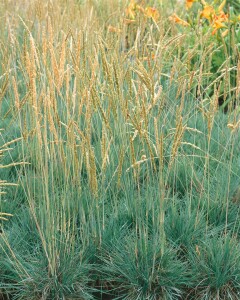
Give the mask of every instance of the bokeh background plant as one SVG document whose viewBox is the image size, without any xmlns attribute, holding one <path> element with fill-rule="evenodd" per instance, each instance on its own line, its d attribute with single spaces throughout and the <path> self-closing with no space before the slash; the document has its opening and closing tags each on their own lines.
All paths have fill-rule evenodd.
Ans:
<svg viewBox="0 0 240 300">
<path fill-rule="evenodd" d="M 218 101 L 224 111 L 226 112 L 230 106 L 235 106 L 238 98 L 239 100 L 239 92 L 236 88 L 237 82 L 239 80 L 237 76 L 237 63 L 239 60 L 239 42 L 240 38 L 239 23 L 238 6 L 237 2 L 231 3 L 231 1 L 212 1 L 198 0 L 200 1 L 187 0 L 185 3 L 185 20 L 178 17 L 176 13 L 169 17 L 170 20 L 183 27 L 191 27 L 191 33 L 187 34 L 189 38 L 188 42 L 191 48 L 196 48 L 196 35 L 201 37 L 205 40 L 204 44 L 209 46 L 209 51 L 208 56 L 203 58 L 203 60 L 199 66 L 197 66 L 194 57 L 191 65 L 195 68 L 198 67 L 201 72 L 204 68 L 204 61 L 208 62 L 208 69 L 205 70 L 210 73 L 205 80 L 202 81 L 202 87 L 198 86 L 197 96 L 201 94 L 210 97 L 212 97 L 214 93 L 214 86 L 210 83 L 218 81 L 219 83 L 219 90 Z M 202 48 L 198 47 L 199 52 L 198 54 L 202 52 Z M 225 72 L 223 71 L 225 67 Z"/>
</svg>

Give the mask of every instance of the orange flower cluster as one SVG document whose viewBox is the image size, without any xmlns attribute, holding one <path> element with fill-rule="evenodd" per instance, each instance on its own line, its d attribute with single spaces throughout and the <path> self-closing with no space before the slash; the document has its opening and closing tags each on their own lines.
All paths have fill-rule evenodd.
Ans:
<svg viewBox="0 0 240 300">
<path fill-rule="evenodd" d="M 150 18 L 156 21 L 158 20 L 160 16 L 159 12 L 156 8 L 152 7 L 144 7 L 138 4 L 134 0 L 130 0 L 130 2 L 127 8 L 126 9 L 125 14 L 126 18 L 124 19 L 124 23 L 125 25 L 129 25 L 136 22 L 136 20 L 135 20 L 138 13 L 140 13 L 146 17 L 146 18 Z M 122 31 L 120 28 L 109 25 L 108 27 L 108 31 L 112 33 L 116 33 L 120 34 Z"/>
<path fill-rule="evenodd" d="M 224 0 L 218 8 L 219 9 L 215 10 L 214 7 L 206 3 L 205 0 L 202 0 L 203 8 L 202 12 L 200 13 L 200 17 L 203 18 L 208 19 L 211 25 L 214 29 L 212 32 L 213 35 L 216 34 L 217 30 L 221 28 L 225 28 L 227 27 L 225 23 L 227 23 L 229 22 L 229 18 L 228 14 L 225 14 L 223 10 L 224 7 L 226 3 L 226 0 Z M 227 32 L 228 31 L 225 31 L 225 36 Z"/>
<path fill-rule="evenodd" d="M 203 8 L 201 12 L 200 13 L 200 18 L 209 20 L 208 21 L 210 26 L 213 28 L 212 35 L 215 35 L 219 29 L 228 27 L 227 24 L 229 24 L 231 21 L 228 14 L 226 14 L 223 10 L 226 3 L 226 0 L 225 0 L 220 4 L 218 8 L 214 7 L 213 3 L 212 5 L 208 4 L 205 0 L 185 0 L 185 4 L 187 10 L 191 8 L 194 2 L 201 2 Z M 179 24 L 183 26 L 190 26 L 190 24 L 184 20 L 180 18 L 174 13 L 173 15 L 168 18 L 175 23 Z M 227 35 L 228 31 L 227 28 L 222 34 L 223 37 Z M 240 20 L 240 16 L 238 16 L 236 20 Z"/>
<path fill-rule="evenodd" d="M 148 18 L 152 18 L 155 22 L 156 21 L 158 20 L 160 16 L 159 12 L 156 8 L 152 7 L 144 7 L 138 4 L 133 0 L 131 0 L 127 8 L 126 9 L 126 15 L 130 20 L 134 20 L 139 11 L 141 13 L 146 17 Z"/>
<path fill-rule="evenodd" d="M 213 15 L 213 19 L 212 26 L 214 29 L 212 33 L 214 35 L 217 31 L 218 29 L 222 28 L 226 28 L 228 27 L 224 24 L 226 23 L 230 22 L 229 21 L 228 15 L 223 12 L 221 12 L 221 13 L 217 15 Z M 227 32 L 225 31 L 224 31 L 225 33 Z"/>
</svg>

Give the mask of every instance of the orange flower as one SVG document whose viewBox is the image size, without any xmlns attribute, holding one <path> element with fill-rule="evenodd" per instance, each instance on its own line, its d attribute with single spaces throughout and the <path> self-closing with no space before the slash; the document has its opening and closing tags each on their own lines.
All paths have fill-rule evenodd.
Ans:
<svg viewBox="0 0 240 300">
<path fill-rule="evenodd" d="M 219 19 L 215 20 L 212 26 L 214 29 L 212 32 L 212 36 L 213 35 L 217 32 L 217 30 L 222 28 L 226 28 L 227 26 L 219 20 L 217 20 Z"/>
<path fill-rule="evenodd" d="M 131 0 L 127 8 L 126 9 L 126 15 L 131 19 L 135 19 L 136 14 L 136 10 L 140 11 L 140 12 L 144 13 L 144 8 L 136 3 L 134 0 Z"/>
<path fill-rule="evenodd" d="M 156 8 L 152 7 L 146 7 L 145 12 L 144 11 L 146 17 L 154 19 L 156 21 L 159 17 L 160 16 L 158 10 Z"/>
<path fill-rule="evenodd" d="M 177 23 L 183 26 L 190 26 L 190 25 L 189 23 L 185 21 L 180 18 L 174 13 L 173 15 L 169 17 L 169 20 L 174 21 L 172 22 Z"/>
<path fill-rule="evenodd" d="M 217 30 L 221 28 L 225 28 L 227 27 L 224 23 L 224 22 L 228 22 L 228 15 L 223 12 L 222 12 L 218 15 L 214 15 L 213 18 L 213 22 L 212 26 L 214 29 L 212 33 L 214 35 L 217 31 Z"/>
<path fill-rule="evenodd" d="M 190 9 L 192 7 L 193 3 L 195 0 L 185 0 L 186 2 L 185 1 L 186 9 Z"/>
<path fill-rule="evenodd" d="M 203 10 L 200 15 L 201 18 L 205 18 L 206 19 L 211 20 L 213 15 L 215 14 L 215 11 L 213 7 L 209 5 L 205 5 Z"/>
<path fill-rule="evenodd" d="M 215 21 L 215 20 L 223 22 L 228 22 L 229 20 L 228 14 L 226 14 L 222 11 L 220 14 L 216 15 L 213 16 L 213 20 Z"/>
<path fill-rule="evenodd" d="M 222 28 L 226 28 L 226 25 L 225 25 L 221 22 L 218 20 L 216 20 L 213 24 L 214 31 L 213 29 L 212 35 L 214 35 L 216 33 L 218 29 Z"/>
<path fill-rule="evenodd" d="M 136 4 L 135 1 L 131 1 L 126 9 L 126 15 L 131 19 L 135 19 L 136 11 L 135 13 L 136 8 Z"/>
</svg>

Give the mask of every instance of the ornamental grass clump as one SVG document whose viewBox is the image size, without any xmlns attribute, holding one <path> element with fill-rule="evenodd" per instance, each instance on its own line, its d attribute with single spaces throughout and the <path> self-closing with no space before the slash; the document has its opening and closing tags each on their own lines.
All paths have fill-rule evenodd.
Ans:
<svg viewBox="0 0 240 300">
<path fill-rule="evenodd" d="M 209 19 L 203 17 L 204 4 L 196 1 L 187 1 L 187 11 L 179 15 L 177 2 L 173 0 L 172 8 L 167 1 L 82 1 L 72 0 L 30 1 L 0 1 L 0 43 L 0 128 L 4 129 L 1 133 L 1 170 L 0 211 L 13 215 L 6 222 L 1 220 L 0 247 L 0 290 L 6 299 L 57 299 L 133 299 L 222 299 L 233 298 L 240 293 L 238 282 L 239 239 L 240 235 L 239 209 L 240 117 L 239 104 L 236 99 L 239 94 L 238 24 L 229 22 L 233 15 L 226 5 L 219 9 L 220 3 L 209 3 L 217 14 Z M 227 112 L 219 108 L 219 99 L 229 103 Z M 228 28 L 215 28 L 214 21 L 219 21 Z M 8 182 L 16 185 L 5 189 Z M 229 29 L 226 36 L 221 36 L 225 29 Z M 230 108 L 230 97 L 235 97 Z M 227 43 L 231 39 L 231 49 Z"/>
<path fill-rule="evenodd" d="M 178 259 L 174 250 L 169 247 L 167 251 L 163 252 L 161 248 L 161 239 L 155 235 L 149 234 L 148 238 L 138 237 L 133 233 L 120 240 L 114 240 L 114 244 L 110 251 L 107 245 L 103 247 L 103 253 L 101 257 L 104 266 L 102 270 L 103 274 L 103 279 L 113 290 L 117 289 L 120 299 L 157 299 L 160 297 L 163 299 L 179 299 L 183 294 L 182 289 L 190 284 L 190 278 L 187 269 L 187 264 Z"/>
<path fill-rule="evenodd" d="M 228 236 L 223 237 L 214 237 L 203 243 L 198 246 L 198 251 L 190 257 L 193 274 L 193 278 L 198 283 L 197 287 L 192 290 L 190 294 L 190 299 L 239 299 L 240 268 L 239 259 L 240 252 L 235 240 Z"/>
</svg>

